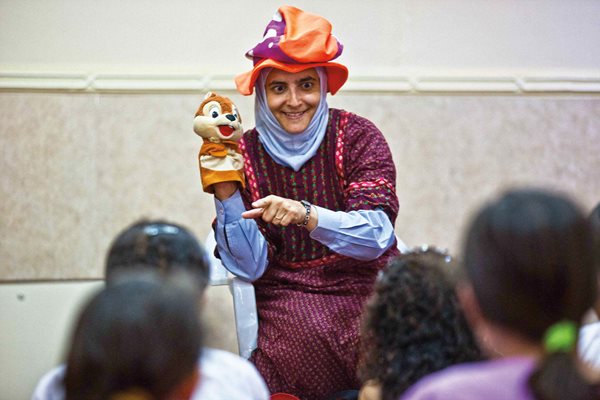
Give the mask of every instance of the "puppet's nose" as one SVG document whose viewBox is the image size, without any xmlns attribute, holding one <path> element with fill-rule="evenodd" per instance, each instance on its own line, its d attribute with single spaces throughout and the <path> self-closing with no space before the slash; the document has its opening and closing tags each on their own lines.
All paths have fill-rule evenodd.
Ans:
<svg viewBox="0 0 600 400">
<path fill-rule="evenodd" d="M 231 114 L 227 114 L 226 117 L 227 119 L 231 121 L 235 121 L 236 117 L 235 116 Z"/>
</svg>

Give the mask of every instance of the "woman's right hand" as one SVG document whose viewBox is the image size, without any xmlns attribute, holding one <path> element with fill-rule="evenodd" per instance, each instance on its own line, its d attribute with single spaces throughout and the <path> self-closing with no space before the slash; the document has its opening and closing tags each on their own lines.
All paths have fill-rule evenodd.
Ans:
<svg viewBox="0 0 600 400">
<path fill-rule="evenodd" d="M 243 212 L 242 217 L 247 219 L 260 218 L 265 222 L 280 226 L 287 226 L 293 224 L 298 224 L 303 222 L 306 215 L 306 208 L 301 202 L 294 200 L 273 195 L 269 195 L 252 203 L 253 209 Z M 308 223 L 305 227 L 310 231 L 316 227 L 318 220 L 317 214 L 313 206 L 310 216 Z"/>
</svg>

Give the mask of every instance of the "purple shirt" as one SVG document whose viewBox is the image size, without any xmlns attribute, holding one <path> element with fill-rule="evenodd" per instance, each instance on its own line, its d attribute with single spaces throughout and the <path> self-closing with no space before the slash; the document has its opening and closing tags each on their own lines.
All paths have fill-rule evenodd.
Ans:
<svg viewBox="0 0 600 400">
<path fill-rule="evenodd" d="M 526 357 L 508 357 L 490 361 L 469 363 L 453 366 L 423 378 L 405 392 L 401 400 L 439 400 L 443 399 L 464 400 L 478 400 L 482 399 L 489 400 L 534 400 L 535 398 L 528 385 L 529 378 L 535 367 L 535 359 Z"/>
</svg>

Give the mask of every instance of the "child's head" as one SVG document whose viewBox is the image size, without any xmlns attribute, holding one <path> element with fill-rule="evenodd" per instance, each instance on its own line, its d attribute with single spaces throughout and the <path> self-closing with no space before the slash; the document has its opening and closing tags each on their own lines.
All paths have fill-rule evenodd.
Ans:
<svg viewBox="0 0 600 400">
<path fill-rule="evenodd" d="M 464 251 L 466 274 L 472 290 L 468 307 L 470 316 L 478 314 L 479 326 L 493 327 L 494 334 L 500 332 L 513 343 L 508 352 L 538 358 L 537 366 L 529 380 L 530 388 L 538 399 L 556 399 L 571 398 L 586 399 L 597 398 L 597 388 L 585 379 L 575 351 L 578 329 L 584 315 L 594 304 L 597 287 L 594 264 L 592 236 L 589 221 L 576 204 L 564 196 L 541 190 L 513 190 L 487 205 L 478 212 L 467 230 Z"/>
<path fill-rule="evenodd" d="M 182 271 L 165 278 L 154 271 L 146 271 L 106 286 L 90 300 L 81 312 L 74 331 L 68 356 L 65 380 L 66 399 L 108 399 L 116 395 L 137 394 L 149 399 L 168 398 L 175 394 L 180 398 L 187 398 L 198 379 L 197 364 L 201 349 L 201 330 L 198 315 L 198 293 L 187 285 L 181 285 L 186 279 L 177 277 Z"/>
<path fill-rule="evenodd" d="M 480 354 L 475 341 L 462 313 L 450 276 L 456 266 L 450 255 L 431 248 L 422 248 L 396 258 L 378 278 L 373 295 L 367 304 L 362 329 L 362 360 L 360 370 L 362 380 L 374 379 L 381 384 L 383 399 L 395 399 L 411 385 L 423 376 L 457 363 L 479 359 Z"/>
<path fill-rule="evenodd" d="M 466 234 L 464 257 L 466 272 L 483 315 L 492 322 L 515 331 L 532 341 L 540 342 L 548 328 L 556 322 L 567 320 L 579 324 L 583 315 L 593 304 L 596 292 L 595 272 L 593 268 L 592 245 L 589 225 L 581 210 L 571 201 L 561 196 L 547 192 L 530 190 L 514 190 L 479 210 Z"/>
<path fill-rule="evenodd" d="M 126 228 L 115 238 L 110 247 L 106 258 L 105 275 L 107 284 L 111 284 L 117 276 L 124 272 L 153 269 L 165 275 L 175 271 L 187 271 L 194 277 L 199 288 L 203 290 L 209 282 L 209 263 L 204 250 L 197 239 L 190 231 L 179 225 L 160 220 L 151 221 L 142 220 Z"/>
</svg>

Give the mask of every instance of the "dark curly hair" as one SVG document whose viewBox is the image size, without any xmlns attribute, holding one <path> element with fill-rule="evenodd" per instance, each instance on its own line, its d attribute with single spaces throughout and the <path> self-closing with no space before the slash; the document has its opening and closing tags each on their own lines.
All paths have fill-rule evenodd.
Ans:
<svg viewBox="0 0 600 400">
<path fill-rule="evenodd" d="M 425 247 L 395 258 L 377 280 L 373 295 L 367 304 L 362 323 L 361 348 L 361 359 L 359 365 L 359 376 L 362 381 L 374 379 L 381 385 L 382 400 L 396 399 L 410 386 L 423 376 L 457 363 L 480 360 L 481 353 L 464 317 L 455 292 L 451 275 L 446 273 L 456 265 L 450 256 L 435 249 Z"/>
</svg>

